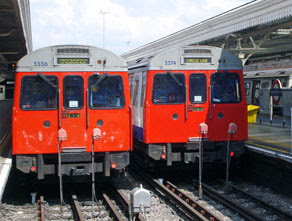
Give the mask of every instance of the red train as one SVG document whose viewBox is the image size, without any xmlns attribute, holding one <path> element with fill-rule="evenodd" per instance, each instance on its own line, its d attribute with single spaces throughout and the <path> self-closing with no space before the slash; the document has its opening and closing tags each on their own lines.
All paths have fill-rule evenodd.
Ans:
<svg viewBox="0 0 292 221">
<path fill-rule="evenodd" d="M 121 58 L 106 50 L 89 46 L 64 45 L 43 48 L 35 51 L 23 57 L 17 64 L 13 110 L 13 153 L 16 159 L 16 167 L 23 172 L 36 174 L 38 179 L 43 179 L 45 175 L 56 174 L 61 170 L 61 174 L 70 176 L 104 172 L 105 176 L 109 176 L 111 169 L 124 169 L 129 163 L 129 152 L 132 148 L 131 113 L 130 97 L 126 64 Z"/>
<path fill-rule="evenodd" d="M 169 166 L 174 162 L 195 162 L 202 140 L 204 153 L 203 158 L 205 162 L 226 162 L 227 146 L 230 147 L 230 156 L 239 157 L 244 153 L 244 142 L 247 138 L 247 106 L 244 94 L 243 74 L 241 61 L 231 53 L 220 48 L 208 46 L 188 46 L 173 49 L 157 54 L 134 58 L 128 62 L 129 76 L 133 113 L 133 127 L 134 149 L 155 160 L 165 160 Z"/>
</svg>

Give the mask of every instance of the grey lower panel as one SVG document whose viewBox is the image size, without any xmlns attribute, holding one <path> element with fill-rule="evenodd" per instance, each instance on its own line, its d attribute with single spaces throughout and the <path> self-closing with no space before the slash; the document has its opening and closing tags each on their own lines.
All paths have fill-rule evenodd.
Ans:
<svg viewBox="0 0 292 221">
<path fill-rule="evenodd" d="M 58 175 L 58 159 L 57 154 L 39 154 L 37 155 L 16 155 L 15 159 L 16 161 L 16 168 L 25 173 L 33 173 L 37 174 L 38 179 L 44 179 L 46 175 Z M 63 175 L 71 176 L 88 175 L 92 173 L 91 153 L 61 153 L 61 171 Z M 110 176 L 111 167 L 115 162 L 115 169 L 122 169 L 129 165 L 129 152 L 107 152 L 105 153 L 96 153 L 95 156 L 94 168 L 94 172 L 99 173 L 104 172 L 106 176 Z"/>
<path fill-rule="evenodd" d="M 199 142 L 190 142 L 188 143 L 183 143 L 161 144 L 145 144 L 141 143 L 135 145 L 135 148 L 142 151 L 147 154 L 146 155 L 155 160 L 166 160 L 166 165 L 171 166 L 173 162 L 194 162 L 198 159 L 199 147 Z M 203 142 L 202 146 L 203 152 L 203 162 L 213 162 L 218 161 L 225 162 L 226 160 L 227 142 Z M 233 152 L 235 158 L 240 156 L 244 153 L 245 149 L 244 145 L 244 141 L 231 141 L 230 144 L 230 152 Z M 165 153 L 165 159 L 162 157 Z"/>
</svg>

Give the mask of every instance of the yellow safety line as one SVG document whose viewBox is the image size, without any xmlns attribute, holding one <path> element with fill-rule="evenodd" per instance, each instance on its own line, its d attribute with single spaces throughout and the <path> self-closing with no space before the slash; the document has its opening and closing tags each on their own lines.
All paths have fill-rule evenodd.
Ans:
<svg viewBox="0 0 292 221">
<path fill-rule="evenodd" d="M 290 149 L 289 150 L 291 149 L 291 145 L 289 144 L 282 143 L 280 142 L 276 142 L 272 140 L 270 140 L 263 138 L 251 136 L 248 137 L 251 138 L 253 140 L 259 141 L 267 143 L 271 143 L 277 145 L 286 149 Z"/>
<path fill-rule="evenodd" d="M 252 142 L 248 142 L 250 141 L 246 142 L 247 144 L 254 145 L 258 147 L 262 147 L 263 148 L 272 150 L 280 152 L 287 154 L 291 153 L 290 152 L 283 150 L 267 146 L 259 144 Z"/>
<path fill-rule="evenodd" d="M 5 138 L 1 144 L 0 145 L 0 153 L 1 155 L 5 147 L 8 143 L 12 135 L 12 131 L 10 129 L 9 133 L 7 133 Z"/>
</svg>

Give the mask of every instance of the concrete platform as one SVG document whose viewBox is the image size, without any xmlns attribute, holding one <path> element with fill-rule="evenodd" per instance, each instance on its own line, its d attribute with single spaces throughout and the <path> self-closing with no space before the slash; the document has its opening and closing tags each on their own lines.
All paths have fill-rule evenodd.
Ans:
<svg viewBox="0 0 292 221">
<path fill-rule="evenodd" d="M 0 142 L 0 203 L 2 200 L 2 198 L 6 185 L 10 172 L 12 165 L 12 137 L 11 130 L 9 130 L 5 135 Z"/>
<path fill-rule="evenodd" d="M 249 137 L 246 143 L 248 150 L 254 151 L 280 159 L 287 161 L 292 163 L 292 159 L 291 128 L 290 121 L 286 121 L 284 128 L 281 120 L 278 121 L 278 124 L 275 120 L 271 125 L 269 120 L 263 120 L 262 116 L 261 121 L 260 124 L 258 120 L 257 123 L 252 124 L 252 123 L 248 125 L 248 135 Z"/>
<path fill-rule="evenodd" d="M 12 134 L 11 130 L 12 120 L 12 100 L 4 100 L 0 101 L 0 155 L 0 201 L 2 200 L 2 196 L 9 176 L 12 165 Z"/>
</svg>

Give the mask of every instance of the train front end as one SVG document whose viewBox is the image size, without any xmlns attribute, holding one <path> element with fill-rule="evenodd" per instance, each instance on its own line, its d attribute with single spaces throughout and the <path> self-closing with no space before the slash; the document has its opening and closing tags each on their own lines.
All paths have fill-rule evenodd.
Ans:
<svg viewBox="0 0 292 221">
<path fill-rule="evenodd" d="M 128 86 L 127 68 L 123 60 L 109 51 L 95 47 L 85 46 L 64 45 L 62 46 L 54 46 L 40 49 L 22 58 L 18 63 L 15 88 L 13 111 L 13 155 L 15 155 L 16 167 L 23 172 L 36 174 L 38 179 L 42 179 L 47 175 L 55 175 L 59 173 L 69 176 L 87 175 L 93 173 L 104 173 L 105 176 L 109 176 L 112 169 L 119 170 L 125 168 L 129 163 L 129 152 L 132 148 L 131 121 L 131 110 Z"/>
<path fill-rule="evenodd" d="M 244 142 L 247 138 L 247 111 L 244 93 L 242 66 L 241 61 L 229 52 L 216 47 L 206 46 L 188 46 L 169 50 L 161 53 L 151 58 L 147 65 L 145 77 L 145 100 L 143 104 L 143 115 L 133 102 L 133 110 L 134 138 L 141 144 L 136 147 L 154 160 L 165 160 L 169 166 L 174 162 L 196 162 L 200 145 L 203 146 L 204 162 L 225 162 L 227 146 L 229 146 L 230 154 L 234 157 L 240 157 L 244 152 Z M 131 101 L 135 101 L 135 90 L 139 74 L 143 83 L 143 74 L 140 74 L 138 67 L 133 79 L 133 97 Z M 131 73 L 136 68 L 129 68 Z"/>
</svg>

